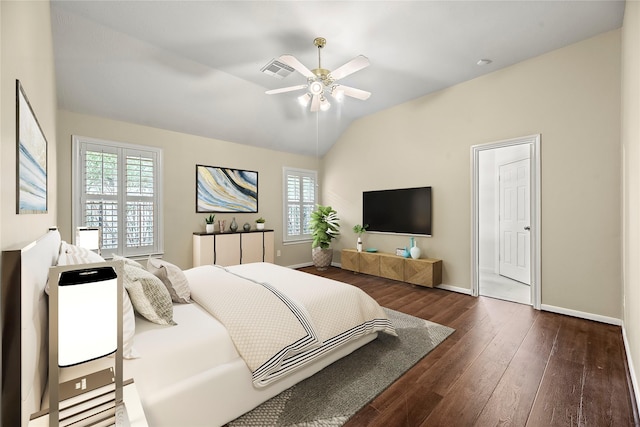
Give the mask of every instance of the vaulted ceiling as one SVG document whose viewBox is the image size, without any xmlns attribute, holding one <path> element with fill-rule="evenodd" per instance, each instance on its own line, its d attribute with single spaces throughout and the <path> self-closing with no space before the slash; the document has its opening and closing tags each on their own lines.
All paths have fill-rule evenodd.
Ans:
<svg viewBox="0 0 640 427">
<path fill-rule="evenodd" d="M 273 1 L 51 1 L 58 100 L 61 109 L 234 142 L 300 154 L 323 155 L 356 119 L 622 26 L 624 1 L 613 1 Z M 340 83 L 372 92 L 367 101 L 347 97 L 342 103 L 330 98 L 331 109 L 313 114 L 295 100 L 304 90 L 266 96 L 266 90 L 307 83 L 305 78 L 295 71 L 281 80 L 261 72 L 263 66 L 283 54 L 292 54 L 310 69 L 318 67 L 318 52 L 312 41 L 320 35 L 328 41 L 322 52 L 322 67 L 333 70 L 360 54 L 369 58 L 371 65 L 342 79 Z M 489 65 L 476 65 L 481 58 L 493 60 Z"/>
</svg>

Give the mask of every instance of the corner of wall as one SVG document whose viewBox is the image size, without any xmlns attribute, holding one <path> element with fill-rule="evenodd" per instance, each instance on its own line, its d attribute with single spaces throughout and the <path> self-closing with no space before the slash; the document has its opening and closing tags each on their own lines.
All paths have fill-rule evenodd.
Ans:
<svg viewBox="0 0 640 427">
<path fill-rule="evenodd" d="M 0 40 L 0 87 L 2 92 L 0 114 L 0 162 L 1 166 L 0 191 L 5 202 L 0 210 L 0 247 L 4 248 L 20 243 L 34 240 L 47 232 L 50 226 L 57 225 L 57 210 L 56 159 L 57 149 L 56 138 L 57 102 L 50 3 L 43 1 L 32 2 L 14 1 L 7 2 L 1 1 L 0 6 L 1 35 Z M 16 80 L 20 80 L 47 140 L 47 214 L 17 215 L 15 208 L 16 186 L 16 130 L 14 125 L 16 117 L 15 96 Z"/>
</svg>

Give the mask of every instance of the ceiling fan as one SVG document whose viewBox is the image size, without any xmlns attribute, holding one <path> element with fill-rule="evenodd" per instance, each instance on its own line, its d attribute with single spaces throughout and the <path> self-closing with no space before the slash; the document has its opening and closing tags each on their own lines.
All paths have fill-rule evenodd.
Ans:
<svg viewBox="0 0 640 427">
<path fill-rule="evenodd" d="M 370 65 L 368 58 L 361 54 L 333 71 L 322 68 L 321 61 L 321 50 L 326 44 L 326 39 L 317 36 L 314 40 L 314 44 L 318 49 L 318 67 L 310 70 L 292 55 L 287 54 L 280 56 L 278 60 L 292 68 L 307 78 L 307 84 L 293 86 L 265 91 L 268 95 L 307 89 L 307 93 L 298 98 L 299 102 L 305 106 L 311 101 L 310 111 L 315 112 L 319 110 L 325 111 L 331 108 L 326 96 L 327 92 L 340 101 L 345 95 L 361 100 L 365 100 L 372 96 L 370 92 L 336 83 L 339 80 Z"/>
</svg>

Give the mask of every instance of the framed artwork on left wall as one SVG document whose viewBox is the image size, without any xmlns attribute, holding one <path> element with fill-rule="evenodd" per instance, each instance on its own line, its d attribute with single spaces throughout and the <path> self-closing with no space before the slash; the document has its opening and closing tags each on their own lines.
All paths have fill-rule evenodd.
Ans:
<svg viewBox="0 0 640 427">
<path fill-rule="evenodd" d="M 47 213 L 47 141 L 24 90 L 19 80 L 16 80 L 16 214 L 41 213 Z"/>
</svg>

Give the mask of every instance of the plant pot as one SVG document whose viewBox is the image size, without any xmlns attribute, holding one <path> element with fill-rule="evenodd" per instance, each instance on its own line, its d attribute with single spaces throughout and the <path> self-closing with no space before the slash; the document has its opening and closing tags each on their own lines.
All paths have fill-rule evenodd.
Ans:
<svg viewBox="0 0 640 427">
<path fill-rule="evenodd" d="M 206 224 L 206 233 L 213 233 L 214 231 L 214 224 Z"/>
<path fill-rule="evenodd" d="M 256 223 L 256 229 L 259 230 L 264 230 L 265 224 L 263 223 Z"/>
<path fill-rule="evenodd" d="M 319 270 L 326 270 L 331 264 L 332 259 L 333 255 L 333 250 L 330 248 L 325 249 L 318 247 L 312 249 L 312 258 L 314 266 Z"/>
</svg>

